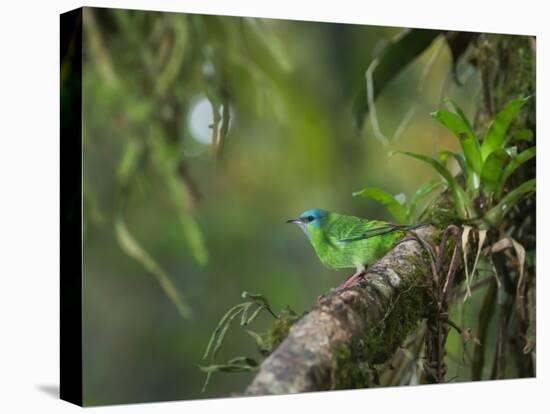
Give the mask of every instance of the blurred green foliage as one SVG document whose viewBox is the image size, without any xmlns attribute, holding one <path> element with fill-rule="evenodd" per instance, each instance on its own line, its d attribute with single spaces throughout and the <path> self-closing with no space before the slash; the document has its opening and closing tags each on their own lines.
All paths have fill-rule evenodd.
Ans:
<svg viewBox="0 0 550 414">
<path fill-rule="evenodd" d="M 437 177 L 430 167 L 404 157 L 388 157 L 388 150 L 412 151 L 435 156 L 442 151 L 457 151 L 460 147 L 450 131 L 435 126 L 428 114 L 440 106 L 441 96 L 454 96 L 466 113 L 471 113 L 479 93 L 479 74 L 467 64 L 460 66 L 462 87 L 452 82 L 452 54 L 441 37 L 436 35 L 402 71 L 394 73 L 376 99 L 377 128 L 391 138 L 384 146 L 368 121 L 359 133 L 354 125 L 353 98 L 365 84 L 365 68 L 403 29 L 308 22 L 88 8 L 84 10 L 84 298 L 84 397 L 88 405 L 227 396 L 242 390 L 250 379 L 250 373 L 214 377 L 205 393 L 201 394 L 204 375 L 196 366 L 218 321 L 243 290 L 266 293 L 274 310 L 290 306 L 299 313 L 307 310 L 319 295 L 341 282 L 349 274 L 323 269 L 305 240 L 283 221 L 313 206 L 370 218 L 390 219 L 381 205 L 350 196 L 353 191 L 366 186 L 382 188 L 390 195 L 400 193 L 412 200 L 405 220 L 412 220 L 417 205 L 426 203 L 421 185 Z M 228 331 L 220 355 L 225 361 L 236 355 L 254 355 L 257 347 L 247 334 Z M 255 322 L 260 332 L 268 328 L 271 316 L 261 313 Z M 460 356 L 461 344 L 455 342 L 449 353 Z"/>
</svg>

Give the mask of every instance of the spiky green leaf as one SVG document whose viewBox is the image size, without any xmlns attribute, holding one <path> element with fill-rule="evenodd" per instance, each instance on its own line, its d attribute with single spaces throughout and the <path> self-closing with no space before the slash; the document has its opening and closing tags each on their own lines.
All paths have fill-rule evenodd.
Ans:
<svg viewBox="0 0 550 414">
<path fill-rule="evenodd" d="M 482 160 L 479 142 L 467 120 L 461 116 L 441 108 L 440 110 L 433 112 L 431 115 L 447 128 L 455 134 L 459 140 L 462 149 L 468 166 L 477 174 L 481 174 L 482 164 Z M 472 179 L 472 185 L 476 182 Z"/>
<path fill-rule="evenodd" d="M 455 203 L 455 207 L 458 217 L 462 219 L 473 217 L 474 211 L 471 200 L 455 178 L 439 161 L 423 155 L 404 151 L 399 151 L 396 153 L 400 153 L 423 161 L 430 165 L 444 178 L 452 192 Z"/>
<path fill-rule="evenodd" d="M 474 135 L 474 130 L 472 125 L 461 108 L 454 100 L 450 98 L 446 98 L 445 101 L 446 105 L 460 117 L 470 132 Z"/>
<path fill-rule="evenodd" d="M 419 187 L 412 197 L 409 205 L 407 211 L 408 222 L 410 223 L 413 221 L 417 206 L 420 201 L 431 194 L 437 189 L 443 186 L 443 181 L 439 180 L 431 180 Z"/>
<path fill-rule="evenodd" d="M 407 219 L 407 210 L 405 206 L 397 199 L 392 195 L 378 188 L 372 187 L 368 187 L 364 189 L 353 193 L 353 196 L 359 196 L 370 199 L 374 200 L 384 205 L 392 215 L 395 220 L 399 223 L 406 223 Z"/>
<path fill-rule="evenodd" d="M 485 214 L 484 220 L 493 226 L 498 225 L 511 208 L 525 195 L 535 191 L 536 187 L 536 179 L 532 179 L 525 182 L 508 193 L 506 195 L 500 202 Z"/>
<path fill-rule="evenodd" d="M 502 149 L 499 149 L 492 152 L 487 158 L 484 163 L 481 178 L 483 188 L 486 194 L 490 194 L 495 192 L 500 183 L 504 168 L 505 163 L 506 164 L 510 157 L 506 151 Z"/>
<path fill-rule="evenodd" d="M 464 154 L 460 153 L 456 153 L 449 151 L 442 151 L 439 155 L 439 159 L 445 166 L 447 161 L 447 160 L 451 158 L 455 159 L 463 174 L 466 175 L 468 174 L 468 170 Z"/>
<path fill-rule="evenodd" d="M 536 147 L 532 147 L 523 151 L 515 157 L 508 163 L 504 169 L 499 185 L 496 191 L 497 198 L 501 197 L 505 184 L 508 178 L 522 165 L 529 160 L 536 156 Z"/>
<path fill-rule="evenodd" d="M 507 131 L 511 123 L 519 111 L 531 97 L 525 97 L 527 98 L 516 99 L 509 102 L 495 117 L 491 123 L 483 141 L 481 148 L 481 154 L 484 161 L 487 158 L 491 152 L 504 147 L 506 142 L 506 137 Z"/>
<path fill-rule="evenodd" d="M 533 131 L 530 129 L 524 128 L 526 129 L 521 129 L 513 131 L 512 131 L 511 135 L 513 140 L 532 142 L 534 137 Z"/>
</svg>

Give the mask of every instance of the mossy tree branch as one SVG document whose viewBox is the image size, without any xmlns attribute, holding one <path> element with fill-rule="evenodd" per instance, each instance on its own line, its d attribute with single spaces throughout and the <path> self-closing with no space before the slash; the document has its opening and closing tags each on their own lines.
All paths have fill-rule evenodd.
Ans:
<svg viewBox="0 0 550 414">
<path fill-rule="evenodd" d="M 370 366 L 388 360 L 397 348 L 416 327 L 422 318 L 433 312 L 434 302 L 430 293 L 433 263 L 428 253 L 418 240 L 411 238 L 402 242 L 368 270 L 364 280 L 359 286 L 332 292 L 321 298 L 313 309 L 292 327 L 286 339 L 262 364 L 257 375 L 245 392 L 249 395 L 278 394 L 368 386 Z M 438 237 L 438 231 L 432 227 L 417 230 L 417 235 L 432 245 Z"/>
</svg>

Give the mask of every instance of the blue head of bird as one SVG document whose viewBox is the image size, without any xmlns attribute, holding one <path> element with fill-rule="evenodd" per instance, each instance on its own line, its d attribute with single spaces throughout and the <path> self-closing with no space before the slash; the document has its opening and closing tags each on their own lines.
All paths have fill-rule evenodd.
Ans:
<svg viewBox="0 0 550 414">
<path fill-rule="evenodd" d="M 314 208 L 306 211 L 301 214 L 298 218 L 294 219 L 287 220 L 286 222 L 296 224 L 301 228 L 309 239 L 311 239 L 312 235 L 316 230 L 320 230 L 321 226 L 327 219 L 330 213 L 326 210 L 318 208 Z"/>
</svg>

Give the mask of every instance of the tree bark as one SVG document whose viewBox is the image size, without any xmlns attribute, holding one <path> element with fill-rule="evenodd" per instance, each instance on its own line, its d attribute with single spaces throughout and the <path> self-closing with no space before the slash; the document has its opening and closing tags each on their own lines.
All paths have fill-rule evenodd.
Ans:
<svg viewBox="0 0 550 414">
<path fill-rule="evenodd" d="M 261 365 L 258 373 L 246 391 L 247 395 L 281 394 L 344 388 L 356 388 L 368 386 L 372 378 L 372 364 L 384 362 L 391 357 L 397 348 L 416 327 L 421 319 L 431 311 L 434 304 L 429 295 L 432 273 L 430 255 L 417 239 L 410 238 L 403 241 L 377 263 L 369 268 L 363 282 L 355 287 L 332 292 L 321 298 L 313 309 L 292 327 L 287 337 L 281 344 Z M 415 231 L 417 235 L 429 243 L 434 243 L 438 233 L 432 226 Z"/>
</svg>

